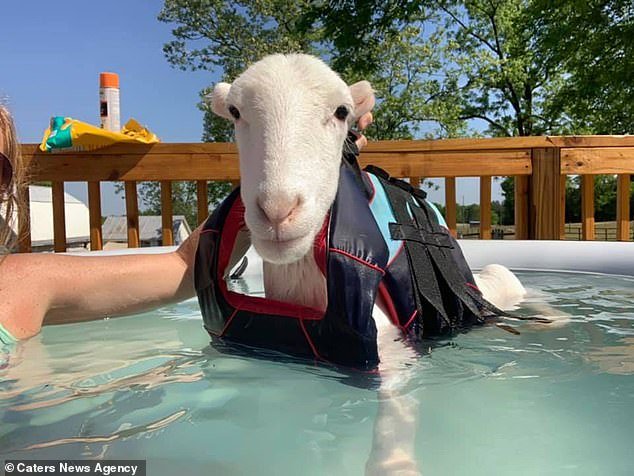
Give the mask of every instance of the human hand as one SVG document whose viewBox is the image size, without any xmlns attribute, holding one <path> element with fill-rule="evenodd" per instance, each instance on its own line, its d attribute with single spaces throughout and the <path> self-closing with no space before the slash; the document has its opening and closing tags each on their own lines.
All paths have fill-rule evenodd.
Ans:
<svg viewBox="0 0 634 476">
<path fill-rule="evenodd" d="M 373 121 L 373 117 L 371 112 L 367 112 L 366 114 L 362 115 L 359 119 L 357 124 L 359 129 L 357 130 L 362 131 L 368 127 Z M 361 134 L 355 142 L 360 151 L 368 142 L 366 137 Z"/>
</svg>

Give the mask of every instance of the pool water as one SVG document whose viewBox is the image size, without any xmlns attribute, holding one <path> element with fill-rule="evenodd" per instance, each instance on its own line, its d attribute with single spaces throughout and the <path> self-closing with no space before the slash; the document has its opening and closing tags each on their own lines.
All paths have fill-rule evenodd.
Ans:
<svg viewBox="0 0 634 476">
<path fill-rule="evenodd" d="M 0 457 L 40 459 L 61 458 L 148 459 L 148 475 L 361 475 L 372 448 L 373 428 L 378 407 L 375 376 L 342 374 L 334 369 L 272 355 L 247 354 L 212 343 L 202 329 L 197 302 L 193 300 L 139 316 L 44 328 L 41 335 L 0 356 Z M 632 475 L 634 471 L 634 278 L 578 274 L 530 272 L 518 274 L 527 287 L 537 290 L 518 312 L 531 314 L 531 306 L 545 303 L 571 316 L 567 325 L 545 329 L 520 324 L 518 337 L 493 326 L 478 328 L 437 346 L 404 369 L 414 374 L 403 393 L 420 403 L 414 447 L 422 474 L 445 475 Z"/>
</svg>

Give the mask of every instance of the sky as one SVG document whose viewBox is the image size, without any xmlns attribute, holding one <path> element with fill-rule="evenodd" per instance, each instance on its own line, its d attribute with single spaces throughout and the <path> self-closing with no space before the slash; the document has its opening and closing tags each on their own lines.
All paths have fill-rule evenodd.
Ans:
<svg viewBox="0 0 634 476">
<path fill-rule="evenodd" d="M 199 142 L 202 134 L 202 113 L 197 107 L 200 90 L 220 79 L 209 71 L 183 71 L 172 68 L 163 55 L 162 45 L 171 39 L 172 26 L 156 20 L 163 2 L 159 0 L 111 0 L 104 2 L 69 0 L 60 3 L 38 0 L 20 2 L 4 1 L 0 10 L 2 29 L 0 40 L 0 100 L 7 103 L 14 116 L 20 140 L 24 143 L 40 142 L 51 116 L 58 115 L 68 116 L 90 123 L 99 124 L 99 73 L 105 71 L 116 72 L 120 75 L 122 124 L 132 117 L 146 125 L 165 142 Z M 102 188 L 102 213 L 120 215 L 126 213 L 122 196 L 116 196 L 112 183 L 103 183 Z M 478 187 L 476 179 L 459 179 L 457 185 L 457 201 L 467 203 L 478 202 Z M 85 183 L 68 183 L 65 190 L 87 203 L 87 192 Z M 444 192 L 440 181 L 440 190 L 428 192 L 431 200 L 444 203 Z M 501 198 L 499 186 L 493 183 L 493 200 Z"/>
</svg>

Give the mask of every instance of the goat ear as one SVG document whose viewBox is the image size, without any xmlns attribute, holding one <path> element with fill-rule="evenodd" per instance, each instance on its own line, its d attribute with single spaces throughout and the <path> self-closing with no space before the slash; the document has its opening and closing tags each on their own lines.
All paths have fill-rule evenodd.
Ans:
<svg viewBox="0 0 634 476">
<path fill-rule="evenodd" d="M 215 85 L 212 92 L 205 97 L 206 101 L 211 107 L 212 111 L 219 116 L 230 120 L 231 116 L 228 110 L 228 106 L 226 103 L 226 99 L 232 84 L 221 82 Z"/>
<path fill-rule="evenodd" d="M 375 104 L 375 100 L 374 91 L 368 81 L 362 80 L 348 87 L 349 88 L 354 104 L 354 114 L 356 120 L 366 113 L 372 110 Z"/>
</svg>

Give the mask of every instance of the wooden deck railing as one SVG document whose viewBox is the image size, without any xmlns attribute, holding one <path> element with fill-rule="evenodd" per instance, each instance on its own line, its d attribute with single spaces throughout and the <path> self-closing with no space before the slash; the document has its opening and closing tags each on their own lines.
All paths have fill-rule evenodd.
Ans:
<svg viewBox="0 0 634 476">
<path fill-rule="evenodd" d="M 382 141 L 369 143 L 361 155 L 362 164 L 373 164 L 385 169 L 393 176 L 409 178 L 412 183 L 418 183 L 425 178 L 445 178 L 446 216 L 448 225 L 455 234 L 456 226 L 456 177 L 480 177 L 480 238 L 491 239 L 491 180 L 493 176 L 515 176 L 515 233 L 517 239 L 564 239 L 565 175 L 582 175 L 582 239 L 594 240 L 594 174 L 618 174 L 617 207 L 617 239 L 629 241 L 630 174 L 634 174 L 634 136 L 571 136 L 566 137 L 532 137 L 422 141 Z M 125 189 L 129 248 L 139 246 L 138 204 L 136 186 L 138 181 L 159 181 L 161 188 L 163 244 L 173 243 L 172 227 L 171 181 L 197 181 L 198 221 L 202 222 L 208 214 L 207 180 L 239 182 L 239 169 L 235 145 L 225 143 L 197 143 L 191 144 L 167 143 L 150 146 L 142 145 L 114 146 L 91 152 L 50 154 L 39 152 L 35 145 L 23 145 L 23 153 L 30 166 L 32 181 L 51 181 L 54 219 L 54 251 L 64 251 L 66 247 L 64 207 L 64 181 L 88 182 L 91 249 L 102 249 L 100 185 L 101 181 L 124 181 Z M 30 251 L 30 231 L 27 223 L 21 245 L 21 251 Z"/>
</svg>

